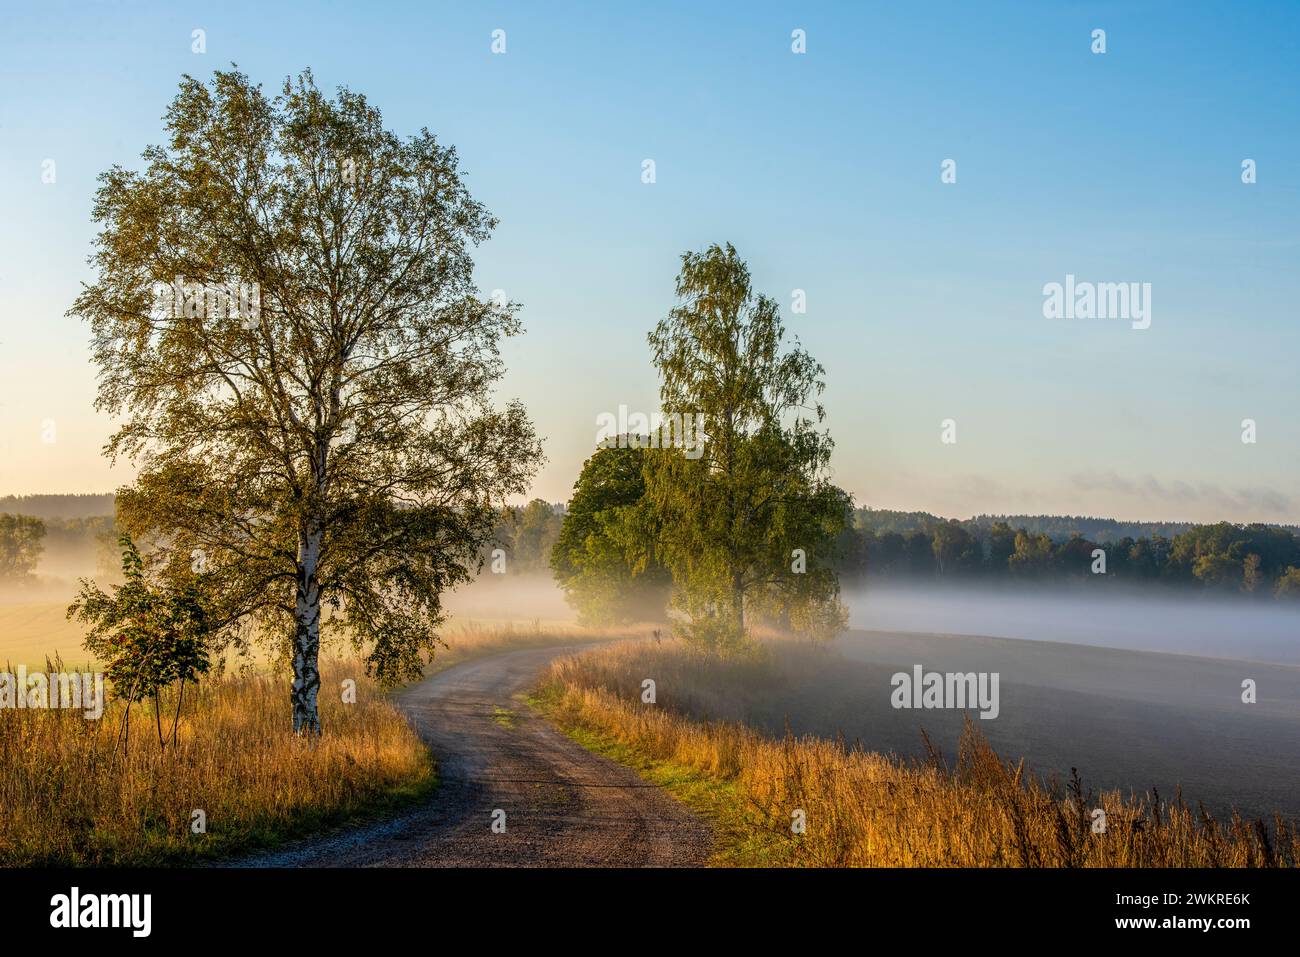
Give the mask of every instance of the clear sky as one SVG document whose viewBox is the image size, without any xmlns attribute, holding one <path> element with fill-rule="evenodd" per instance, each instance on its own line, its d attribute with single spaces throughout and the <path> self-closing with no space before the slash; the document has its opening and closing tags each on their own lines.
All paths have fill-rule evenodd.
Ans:
<svg viewBox="0 0 1300 957">
<path fill-rule="evenodd" d="M 645 335 L 669 308 L 680 252 L 730 240 L 750 263 L 756 288 L 781 301 L 787 326 L 826 367 L 828 424 L 836 441 L 835 478 L 863 504 L 965 517 L 978 512 L 1067 512 L 1130 518 L 1300 522 L 1300 316 L 1300 3 L 531 3 L 0 3 L 0 493 L 106 491 L 131 478 L 99 455 L 112 422 L 96 412 L 86 329 L 63 314 L 88 274 L 95 175 L 162 139 L 161 116 L 182 72 L 204 77 L 232 62 L 268 88 L 308 65 L 326 90 L 342 84 L 365 93 L 402 135 L 425 126 L 458 148 L 471 190 L 502 222 L 477 259 L 480 284 L 522 302 L 527 335 L 508 344 L 502 395 L 522 398 L 546 439 L 548 460 L 533 493 L 562 501 L 594 441 L 599 412 L 659 407 Z M 1044 318 L 1043 287 L 1073 274 L 1081 281 L 1151 283 L 1151 328 L 1120 320 Z M 792 290 L 806 290 L 807 313 L 791 313 Z M 807 53 L 791 52 L 793 29 L 806 30 Z M 1256 161 L 1257 183 L 1242 184 L 1242 160 Z M 941 443 L 942 420 L 956 420 L 956 443 Z M 940 182 L 943 160 L 956 161 L 957 183 Z M 1257 442 L 1241 442 L 1244 418 L 1257 421 Z M 491 53 L 494 29 L 506 31 L 506 54 Z M 192 53 L 192 30 L 206 31 L 206 53 Z M 656 183 L 642 183 L 642 160 L 656 161 Z M 1096 28 L 1106 30 L 1106 53 L 1091 52 Z M 54 160 L 55 183 L 42 183 L 45 160 Z"/>
</svg>

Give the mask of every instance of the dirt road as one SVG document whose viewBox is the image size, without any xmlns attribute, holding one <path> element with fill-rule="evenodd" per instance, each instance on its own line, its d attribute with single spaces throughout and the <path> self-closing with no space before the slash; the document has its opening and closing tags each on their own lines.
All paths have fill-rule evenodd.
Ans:
<svg viewBox="0 0 1300 957">
<path fill-rule="evenodd" d="M 237 861 L 238 866 L 286 867 L 377 866 L 389 867 L 628 866 L 691 866 L 704 864 L 711 844 L 708 827 L 686 807 L 629 770 L 590 753 L 561 734 L 516 696 L 527 690 L 550 660 L 574 648 L 529 649 L 468 662 L 433 676 L 401 693 L 397 701 L 438 760 L 440 785 L 432 800 L 395 818 L 291 845 L 282 850 Z M 492 832 L 493 811 L 505 811 L 505 833 Z"/>
</svg>

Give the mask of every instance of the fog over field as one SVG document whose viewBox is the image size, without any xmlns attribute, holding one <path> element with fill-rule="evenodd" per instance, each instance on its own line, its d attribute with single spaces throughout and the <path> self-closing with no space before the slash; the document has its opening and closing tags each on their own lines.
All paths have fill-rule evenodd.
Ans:
<svg viewBox="0 0 1300 957">
<path fill-rule="evenodd" d="M 1300 664 L 1300 610 L 1266 601 L 1253 602 L 1238 596 L 1218 597 L 1189 589 L 1130 591 L 1089 588 L 1072 589 L 976 588 L 945 584 L 941 587 L 894 585 L 847 590 L 843 598 L 851 611 L 850 626 L 857 629 L 924 632 L 937 634 L 986 635 L 1136 650 Z"/>
<path fill-rule="evenodd" d="M 563 591 L 548 576 L 499 576 L 485 574 L 472 583 L 445 596 L 445 605 L 453 623 L 505 621 L 522 622 L 538 621 L 545 623 L 572 621 L 575 617 L 573 609 L 565 600 Z"/>
<path fill-rule="evenodd" d="M 1238 600 L 1210 600 L 1194 595 L 1152 598 L 914 588 L 876 588 L 848 595 L 853 630 L 840 638 L 821 663 L 777 701 L 751 703 L 745 718 L 779 734 L 787 718 L 796 733 L 843 734 L 871 749 L 919 756 L 922 727 L 950 758 L 963 720 L 960 711 L 893 709 L 891 675 L 920 665 L 929 672 L 997 672 L 1000 676 L 1000 713 L 996 719 L 974 721 L 1004 757 L 1024 757 L 1035 772 L 1065 776 L 1077 766 L 1087 786 L 1144 792 L 1154 786 L 1168 799 L 1181 784 L 1188 799 L 1203 801 L 1216 814 L 1235 806 L 1247 814 L 1300 813 L 1300 632 L 1296 615 Z M 1256 681 L 1257 703 L 1242 703 L 1242 680 Z"/>
<path fill-rule="evenodd" d="M 964 717 L 960 711 L 893 709 L 891 676 L 920 664 L 927 671 L 998 672 L 1001 713 L 993 720 L 973 720 L 1005 758 L 1025 758 L 1032 772 L 1066 778 L 1077 767 L 1087 787 L 1145 793 L 1155 786 L 1163 800 L 1172 798 L 1180 784 L 1186 797 L 1220 815 L 1235 807 L 1247 815 L 1300 812 L 1300 620 L 1276 607 L 1180 592 L 1156 597 L 1072 591 L 961 590 L 945 588 L 879 587 L 845 593 L 852 629 L 827 647 L 808 646 L 779 660 L 800 660 L 784 681 L 729 702 L 703 704 L 707 716 L 747 721 L 779 737 L 788 723 L 795 732 L 857 739 L 868 749 L 922 757 L 922 728 L 951 760 Z M 449 598 L 454 621 L 500 619 L 558 621 L 572 616 L 558 591 L 547 580 L 485 579 Z M 1248 677 L 1257 683 L 1257 703 L 1243 704 L 1241 682 Z"/>
<path fill-rule="evenodd" d="M 1300 811 L 1300 616 L 1274 606 L 1186 593 L 1141 596 L 1097 593 L 944 588 L 874 587 L 846 592 L 852 629 L 827 647 L 806 645 L 781 659 L 801 662 L 784 681 L 730 703 L 708 702 L 709 716 L 750 722 L 777 736 L 785 730 L 858 740 L 868 749 L 922 756 L 922 728 L 951 760 L 962 725 L 961 711 L 893 709 L 891 676 L 920 664 L 926 671 L 999 673 L 999 715 L 990 721 L 971 717 L 1004 757 L 1025 758 L 1032 772 L 1067 776 L 1077 766 L 1086 786 L 1147 792 L 1153 786 L 1170 799 L 1180 783 L 1188 799 L 1202 801 L 1217 815 L 1234 806 L 1249 815 Z M 557 624 L 574 619 L 558 588 L 545 576 L 487 576 L 446 596 L 451 642 L 462 626 L 503 622 Z M 78 629 L 61 616 L 71 590 L 67 579 L 3 596 L 0 659 L 36 661 L 53 644 L 66 654 L 79 650 Z M 1258 702 L 1242 703 L 1241 682 L 1255 680 Z"/>
</svg>

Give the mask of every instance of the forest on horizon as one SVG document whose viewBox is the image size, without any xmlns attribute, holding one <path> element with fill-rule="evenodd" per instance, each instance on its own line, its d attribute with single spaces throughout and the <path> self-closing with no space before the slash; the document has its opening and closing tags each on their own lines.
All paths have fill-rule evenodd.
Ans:
<svg viewBox="0 0 1300 957">
<path fill-rule="evenodd" d="M 1097 576 L 1140 584 L 1191 585 L 1218 592 L 1300 599 L 1300 528 L 1294 525 L 1170 522 L 1137 522 L 1086 516 L 1030 515 L 977 515 L 965 520 L 949 519 L 926 512 L 857 507 L 841 535 L 833 564 L 846 585 L 860 585 L 867 580 L 1018 582 L 1084 580 Z M 115 574 L 116 560 L 113 494 L 41 494 L 0 497 L 0 575 L 11 580 L 33 574 L 45 550 L 61 559 L 95 563 L 100 573 Z M 557 551 L 569 504 L 535 499 L 526 505 L 503 508 L 494 538 L 514 574 L 555 575 L 563 588 L 578 572 Z M 1097 570 L 1097 551 L 1104 553 L 1104 571 Z M 637 585 L 656 578 L 652 569 Z M 640 577 L 625 571 L 628 582 Z"/>
</svg>

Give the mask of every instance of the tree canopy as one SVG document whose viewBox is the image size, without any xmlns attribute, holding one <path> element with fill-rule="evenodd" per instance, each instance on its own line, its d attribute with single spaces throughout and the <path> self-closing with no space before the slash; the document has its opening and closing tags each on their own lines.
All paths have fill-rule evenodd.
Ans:
<svg viewBox="0 0 1300 957">
<path fill-rule="evenodd" d="M 646 495 L 657 517 L 657 555 L 673 576 L 675 608 L 687 617 L 683 632 L 704 645 L 723 646 L 744 640 L 748 607 L 810 633 L 827 634 L 841 626 L 844 615 L 838 599 L 838 579 L 829 563 L 852 504 L 826 477 L 832 446 L 829 434 L 819 429 L 825 413 L 818 399 L 824 388 L 822 367 L 795 340 L 787 345 L 778 306 L 771 298 L 753 293 L 748 267 L 730 244 L 684 254 L 676 286 L 679 302 L 648 336 L 661 381 L 661 402 L 665 413 L 702 416 L 707 440 L 698 458 L 669 447 L 648 451 L 645 461 Z"/>
<path fill-rule="evenodd" d="M 385 683 L 415 677 L 438 641 L 443 591 L 469 579 L 505 496 L 522 493 L 542 456 L 536 434 L 518 402 L 494 408 L 491 390 L 503 371 L 498 343 L 521 330 L 515 303 L 499 305 L 480 296 L 473 279 L 472 249 L 488 237 L 496 222 L 464 186 L 455 150 L 425 131 L 400 139 L 363 95 L 344 89 L 327 98 L 306 71 L 271 97 L 234 68 L 205 84 L 186 76 L 166 114 L 167 142 L 146 149 L 139 172 L 116 166 L 102 175 L 93 215 L 101 227 L 91 261 L 97 275 L 70 310 L 89 322 L 100 373 L 98 407 L 122 418 L 106 452 L 138 461 L 139 480 L 118 494 L 119 523 L 139 541 L 157 541 L 181 564 L 202 563 L 214 587 L 213 627 L 229 641 L 265 633 L 282 640 L 292 661 L 294 728 L 316 732 L 321 606 Z"/>
<path fill-rule="evenodd" d="M 656 558 L 654 518 L 645 499 L 645 457 L 653 453 L 647 445 L 623 445 L 598 449 L 584 464 L 576 483 L 559 535 L 551 555 L 551 569 L 583 623 L 598 624 L 661 619 L 666 609 L 669 575 Z"/>
<path fill-rule="evenodd" d="M 19 580 L 28 578 L 33 574 L 44 549 L 43 540 L 46 534 L 46 524 L 37 517 L 18 514 L 0 514 L 0 580 Z"/>
</svg>

